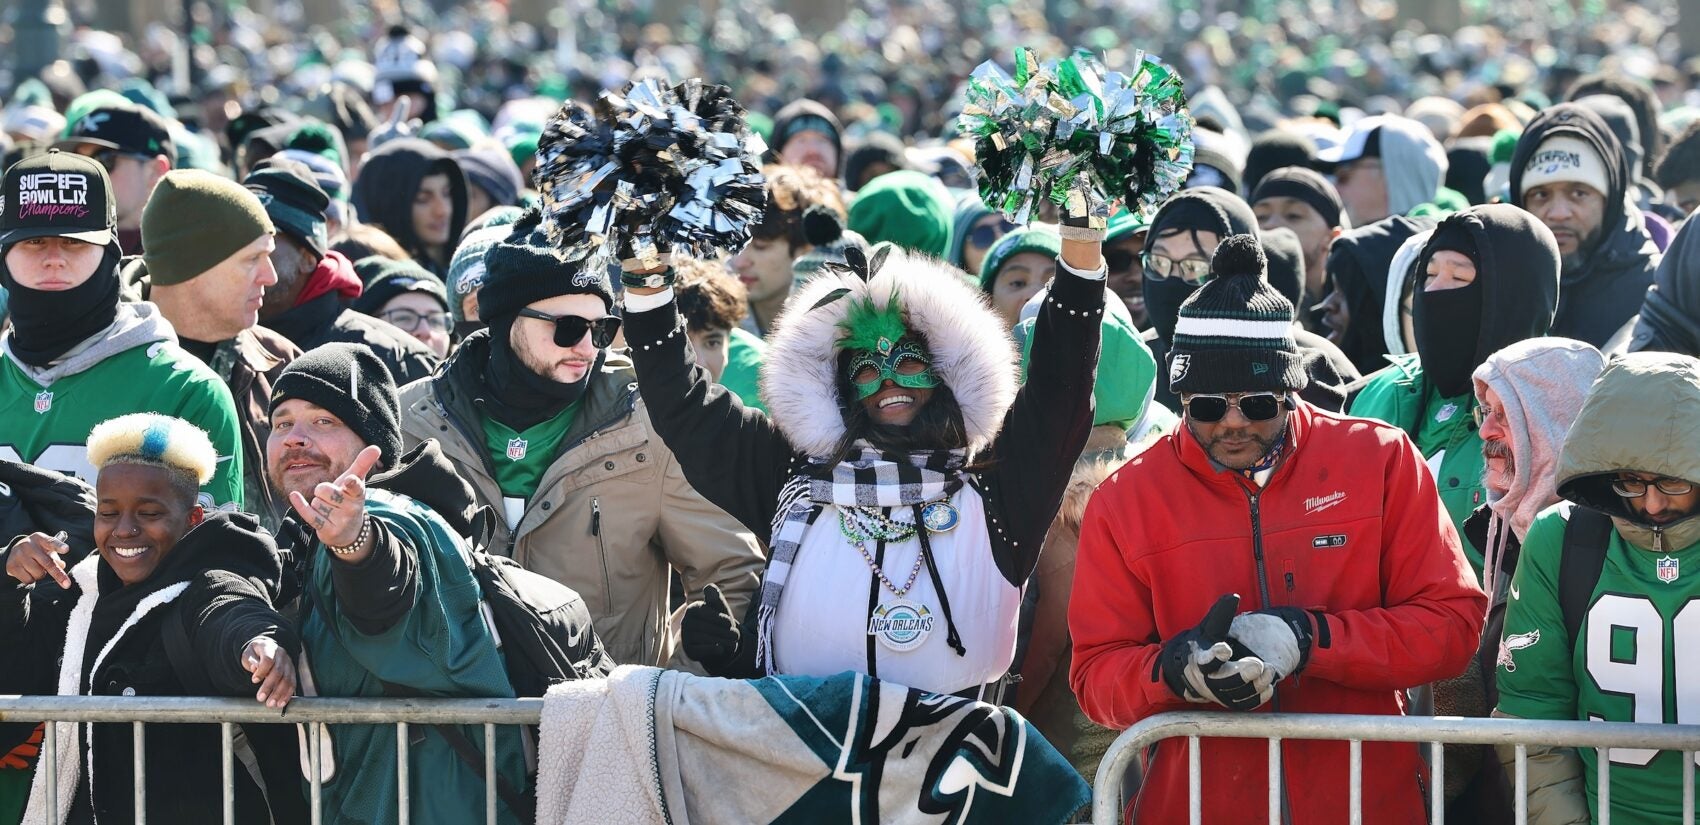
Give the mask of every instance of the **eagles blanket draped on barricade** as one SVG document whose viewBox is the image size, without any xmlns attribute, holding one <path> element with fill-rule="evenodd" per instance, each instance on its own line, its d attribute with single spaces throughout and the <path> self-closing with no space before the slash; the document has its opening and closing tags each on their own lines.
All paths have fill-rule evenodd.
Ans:
<svg viewBox="0 0 1700 825">
<path fill-rule="evenodd" d="M 1012 709 L 919 691 L 850 672 L 827 678 L 780 676 L 748 681 L 708 678 L 652 668 L 621 666 L 608 679 L 571 682 L 554 687 L 545 698 L 539 747 L 538 825 L 603 822 L 683 823 L 1061 823 L 1089 801 L 1090 790 L 1064 758 Z"/>
</svg>

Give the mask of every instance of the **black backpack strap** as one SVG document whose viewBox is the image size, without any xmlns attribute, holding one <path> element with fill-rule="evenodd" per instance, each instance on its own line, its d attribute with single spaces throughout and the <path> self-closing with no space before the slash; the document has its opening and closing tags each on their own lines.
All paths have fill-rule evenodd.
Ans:
<svg viewBox="0 0 1700 825">
<path fill-rule="evenodd" d="M 437 732 L 453 750 L 458 758 L 482 780 L 486 780 L 484 753 L 455 726 L 446 724 L 433 724 L 428 726 Z M 495 778 L 496 793 L 522 822 L 533 822 L 535 818 L 535 806 L 532 798 L 520 791 L 505 777 L 498 773 Z M 379 680 L 387 697 L 416 697 L 421 694 L 396 683 Z M 411 730 L 418 731 L 426 726 L 412 725 Z M 486 742 L 486 747 L 495 748 L 495 742 Z M 413 743 L 419 743 L 417 737 Z"/>
<path fill-rule="evenodd" d="M 1576 645 L 1585 614 L 1600 576 L 1613 527 L 1610 517 L 1600 512 L 1579 506 L 1572 508 L 1565 528 L 1557 584 L 1558 599 L 1570 643 Z"/>
</svg>

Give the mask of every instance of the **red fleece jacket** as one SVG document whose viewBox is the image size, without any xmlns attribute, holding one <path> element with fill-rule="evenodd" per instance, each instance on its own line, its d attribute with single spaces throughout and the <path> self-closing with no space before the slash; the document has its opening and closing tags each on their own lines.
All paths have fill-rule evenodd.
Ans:
<svg viewBox="0 0 1700 825">
<path fill-rule="evenodd" d="M 1276 699 L 1257 711 L 1403 714 L 1403 689 L 1458 675 L 1476 650 L 1487 608 L 1422 457 L 1402 431 L 1381 423 L 1328 413 L 1302 403 L 1290 416 L 1290 453 L 1261 489 L 1237 473 L 1216 470 L 1203 448 L 1184 425 L 1124 466 L 1097 490 L 1085 514 L 1068 620 L 1075 647 L 1070 680 L 1087 717 L 1118 730 L 1163 711 L 1224 709 L 1182 701 L 1171 693 L 1156 665 L 1163 641 L 1194 627 L 1222 593 L 1240 593 L 1242 612 L 1277 605 L 1312 610 L 1315 639 L 1306 670 L 1278 685 Z M 1202 751 L 1203 822 L 1261 820 L 1267 816 L 1267 745 L 1264 740 L 1204 739 Z M 1348 745 L 1344 742 L 1285 741 L 1283 751 L 1287 801 L 1294 823 L 1345 823 L 1348 803 Z M 1423 823 L 1426 776 L 1415 744 L 1364 743 L 1363 807 L 1383 823 Z M 1186 740 L 1161 743 L 1130 815 L 1141 823 L 1184 822 L 1187 803 Z"/>
</svg>

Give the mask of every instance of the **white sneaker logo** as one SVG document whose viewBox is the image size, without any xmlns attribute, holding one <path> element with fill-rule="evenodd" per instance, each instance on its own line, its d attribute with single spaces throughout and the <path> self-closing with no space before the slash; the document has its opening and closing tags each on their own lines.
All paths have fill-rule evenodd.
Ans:
<svg viewBox="0 0 1700 825">
<path fill-rule="evenodd" d="M 1329 509 L 1342 503 L 1346 498 L 1346 494 L 1342 491 L 1338 491 L 1324 496 L 1307 498 L 1304 502 L 1305 512 L 1307 516 Z"/>
</svg>

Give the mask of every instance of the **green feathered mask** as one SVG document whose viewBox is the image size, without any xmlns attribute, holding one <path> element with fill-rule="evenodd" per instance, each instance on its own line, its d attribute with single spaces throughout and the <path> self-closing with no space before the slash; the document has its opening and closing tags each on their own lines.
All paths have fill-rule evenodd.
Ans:
<svg viewBox="0 0 1700 825">
<path fill-rule="evenodd" d="M 895 290 L 882 308 L 870 297 L 853 300 L 839 326 L 845 335 L 836 342 L 838 350 L 852 353 L 845 375 L 856 388 L 859 401 L 877 393 L 887 379 L 899 386 L 912 389 L 932 389 L 942 383 L 932 368 L 932 356 L 921 343 L 911 336 L 903 320 L 900 304 Z"/>
</svg>

